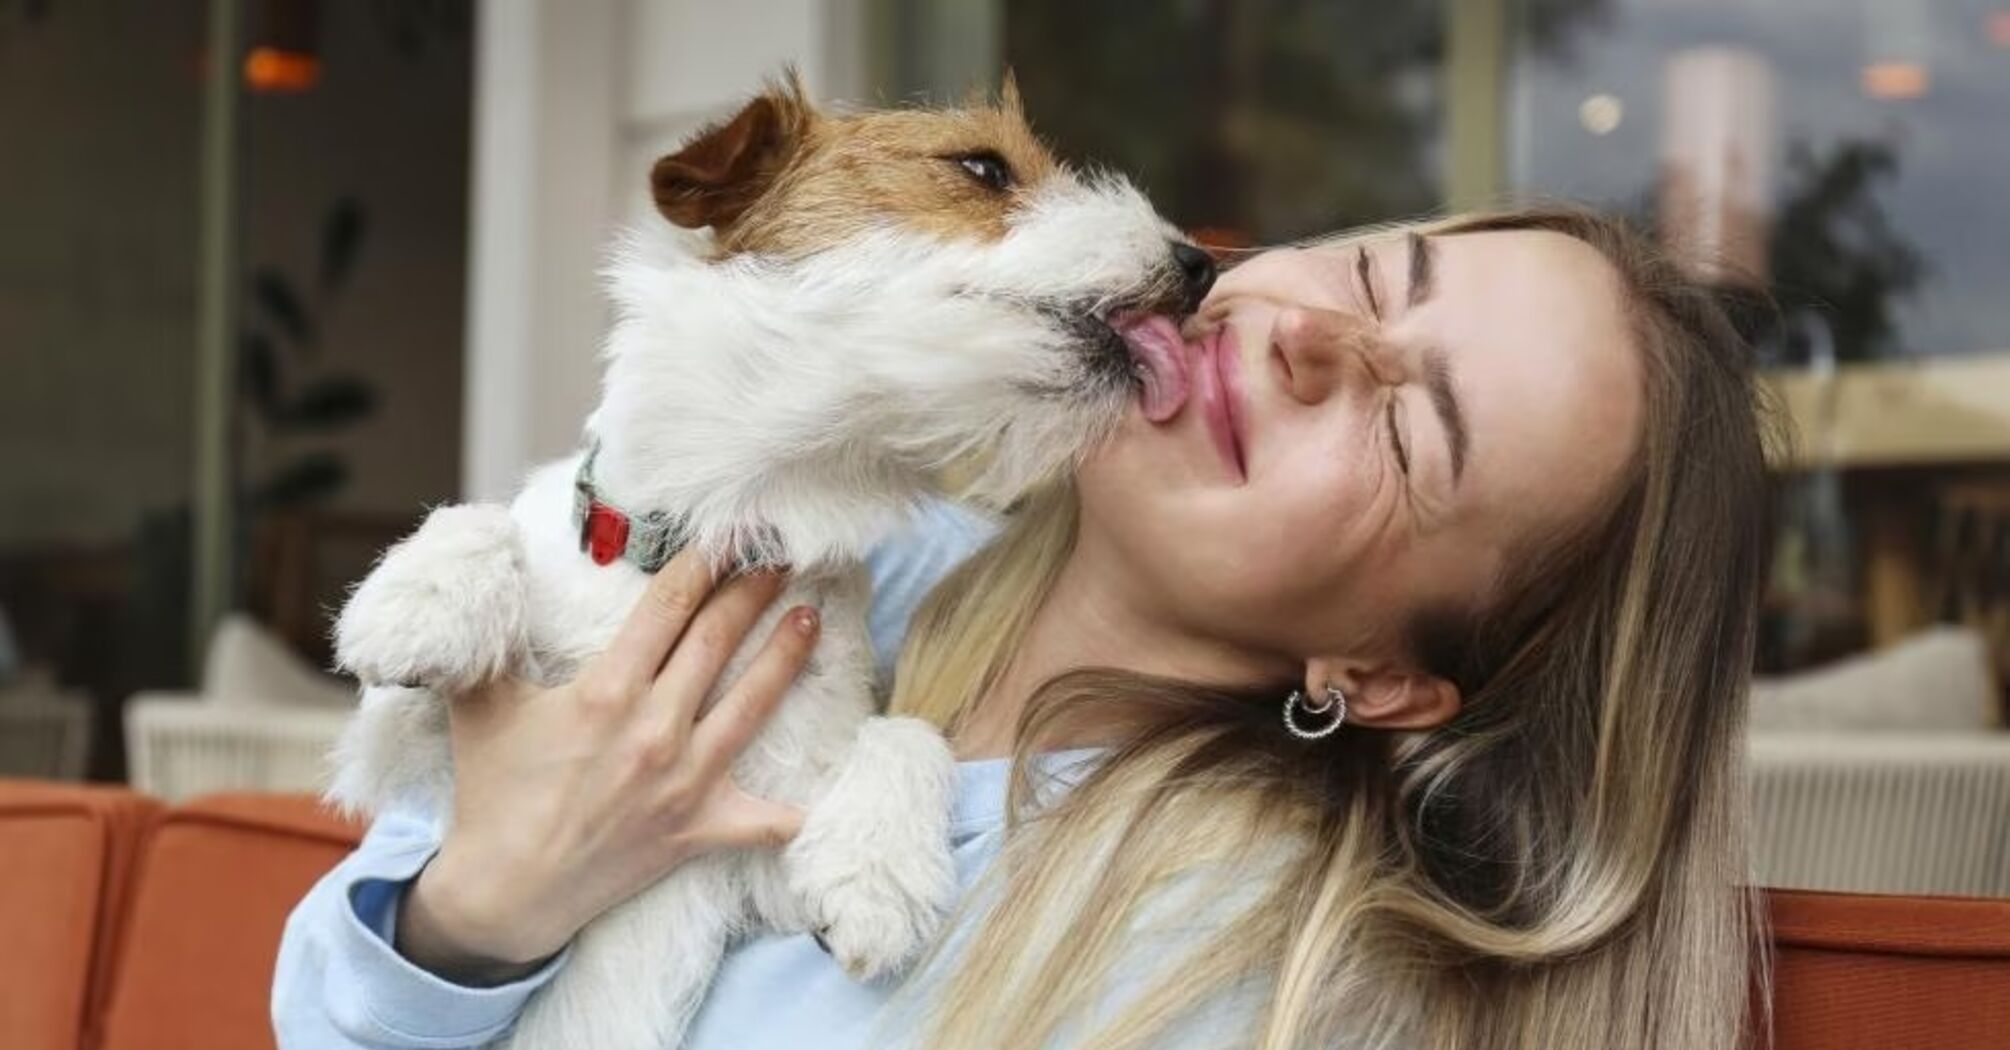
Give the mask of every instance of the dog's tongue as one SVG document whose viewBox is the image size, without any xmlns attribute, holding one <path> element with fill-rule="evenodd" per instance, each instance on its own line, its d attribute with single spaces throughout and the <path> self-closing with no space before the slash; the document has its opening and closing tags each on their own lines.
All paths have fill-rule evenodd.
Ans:
<svg viewBox="0 0 2010 1050">
<path fill-rule="evenodd" d="M 1155 423 L 1172 418 L 1183 405 L 1188 395 L 1189 381 L 1186 369 L 1187 357 L 1185 343 L 1173 321 L 1162 315 L 1148 315 L 1121 322 L 1117 327 L 1118 334 L 1145 368 L 1142 409 L 1147 419 Z"/>
</svg>

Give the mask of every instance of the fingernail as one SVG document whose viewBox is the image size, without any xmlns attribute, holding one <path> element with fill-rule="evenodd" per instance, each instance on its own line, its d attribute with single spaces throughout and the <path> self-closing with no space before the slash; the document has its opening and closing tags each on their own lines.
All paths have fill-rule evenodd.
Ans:
<svg viewBox="0 0 2010 1050">
<path fill-rule="evenodd" d="M 792 624 L 800 632 L 807 635 L 815 632 L 818 626 L 819 616 L 817 610 L 810 606 L 803 606 L 797 608 L 791 615 Z"/>
</svg>

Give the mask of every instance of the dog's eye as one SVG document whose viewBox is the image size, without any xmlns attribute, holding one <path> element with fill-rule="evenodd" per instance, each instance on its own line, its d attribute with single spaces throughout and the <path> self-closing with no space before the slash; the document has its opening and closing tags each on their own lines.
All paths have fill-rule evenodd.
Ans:
<svg viewBox="0 0 2010 1050">
<path fill-rule="evenodd" d="M 973 178 L 993 191 L 1002 192 L 1012 186 L 1013 176 L 1010 166 L 999 154 L 989 151 L 978 151 L 957 155 L 951 158 Z"/>
</svg>

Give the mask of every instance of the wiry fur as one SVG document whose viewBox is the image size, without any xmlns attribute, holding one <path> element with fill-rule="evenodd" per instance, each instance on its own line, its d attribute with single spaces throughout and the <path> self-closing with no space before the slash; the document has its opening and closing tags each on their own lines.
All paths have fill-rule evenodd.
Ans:
<svg viewBox="0 0 2010 1050">
<path fill-rule="evenodd" d="M 1078 179 L 1057 167 L 1015 198 L 1000 236 L 953 236 L 947 226 L 864 209 L 836 242 L 793 253 L 722 252 L 715 236 L 655 227 L 630 236 L 609 273 L 619 318 L 608 340 L 604 394 L 587 427 L 600 444 L 596 481 L 616 506 L 682 515 L 710 554 L 792 567 L 792 581 L 723 676 L 733 681 L 786 607 L 816 604 L 825 624 L 811 665 L 732 770 L 746 791 L 807 807 L 805 830 L 786 850 L 710 856 L 684 866 L 582 931 L 567 969 L 532 1002 L 511 1039 L 514 1046 L 654 1050 L 676 1045 L 730 937 L 751 927 L 822 930 L 836 958 L 860 978 L 897 969 L 931 937 L 955 889 L 945 828 L 954 763 L 941 737 L 920 721 L 875 717 L 862 556 L 952 464 L 979 461 L 970 492 L 1001 504 L 1067 464 L 1117 419 L 1133 388 L 1127 355 L 1102 320 L 1114 310 L 1177 300 L 1181 287 L 1167 226 L 1131 186 L 1112 178 Z M 577 456 L 538 469 L 511 507 L 444 507 L 388 554 L 353 596 L 338 622 L 338 658 L 371 688 L 338 751 L 333 799 L 363 813 L 401 802 L 446 814 L 452 784 L 443 706 L 434 696 L 507 672 L 546 682 L 562 680 L 605 645 L 647 582 L 628 562 L 599 567 L 581 553 L 570 513 Z M 760 201 L 764 223 L 787 211 L 774 197 L 805 184 L 780 177 Z"/>
</svg>

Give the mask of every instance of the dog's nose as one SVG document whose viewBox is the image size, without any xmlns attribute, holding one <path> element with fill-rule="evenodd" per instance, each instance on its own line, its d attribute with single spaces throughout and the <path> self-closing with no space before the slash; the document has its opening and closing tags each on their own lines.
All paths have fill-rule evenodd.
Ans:
<svg viewBox="0 0 2010 1050">
<path fill-rule="evenodd" d="M 1171 248 L 1173 257 L 1181 272 L 1183 283 L 1182 311 L 1191 314 L 1197 309 L 1216 279 L 1217 271 L 1212 256 L 1204 250 L 1193 245 L 1182 242 L 1173 242 Z"/>
</svg>

